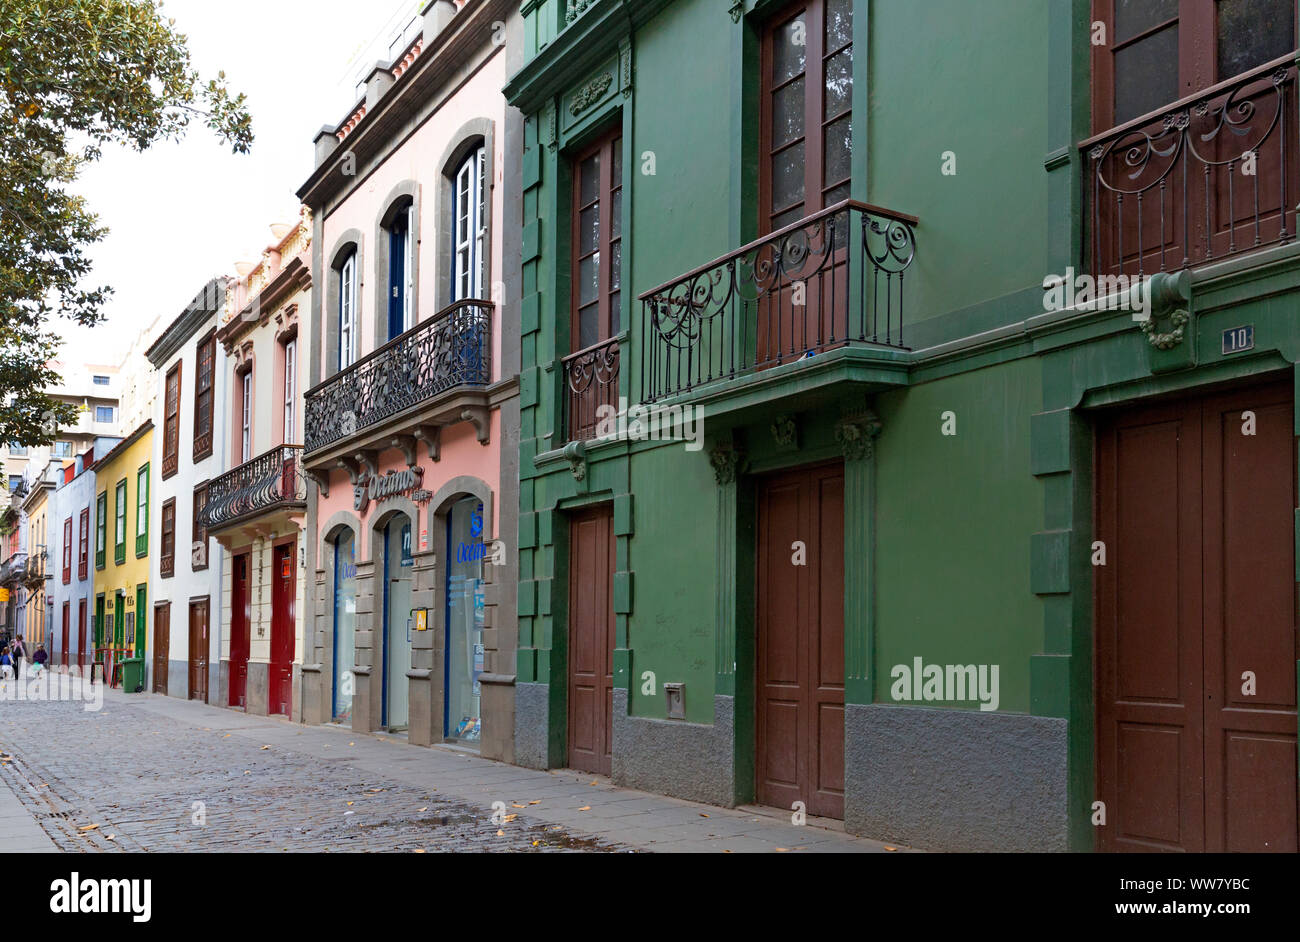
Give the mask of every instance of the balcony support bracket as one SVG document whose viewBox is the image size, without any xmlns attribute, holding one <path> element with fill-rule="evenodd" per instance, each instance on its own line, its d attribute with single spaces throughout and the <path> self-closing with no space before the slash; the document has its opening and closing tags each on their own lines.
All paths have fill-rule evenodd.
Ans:
<svg viewBox="0 0 1300 942">
<path fill-rule="evenodd" d="M 344 457 L 339 457 L 336 463 L 338 467 L 346 471 L 349 477 L 350 482 L 354 487 L 358 484 L 362 472 L 358 463 L 350 458 Z"/>
<path fill-rule="evenodd" d="M 418 458 L 417 453 L 418 443 L 415 437 L 410 435 L 396 435 L 391 438 L 389 443 L 392 448 L 400 449 L 403 453 L 406 459 L 407 466 L 413 468 L 418 462 Z"/>
<path fill-rule="evenodd" d="M 357 464 L 363 469 L 368 471 L 374 477 L 379 477 L 378 460 L 378 455 L 376 451 L 368 449 L 363 449 L 356 452 L 353 457 Z"/>
<path fill-rule="evenodd" d="M 415 428 L 412 436 L 416 439 L 425 443 L 429 459 L 435 462 L 440 461 L 440 442 L 441 426 L 435 425 L 422 425 Z"/>
<path fill-rule="evenodd" d="M 473 405 L 464 409 L 461 414 L 461 419 L 472 423 L 475 427 L 479 443 L 486 446 L 489 442 L 490 430 L 490 422 L 489 411 L 485 406 Z"/>
<path fill-rule="evenodd" d="M 329 475 L 327 471 L 310 469 L 305 469 L 305 474 L 315 482 L 322 496 L 328 498 L 329 494 Z"/>
</svg>

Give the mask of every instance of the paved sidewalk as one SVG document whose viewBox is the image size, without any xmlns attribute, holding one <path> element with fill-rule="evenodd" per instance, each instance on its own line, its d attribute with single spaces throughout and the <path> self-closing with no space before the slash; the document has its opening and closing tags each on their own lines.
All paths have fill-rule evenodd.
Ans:
<svg viewBox="0 0 1300 942">
<path fill-rule="evenodd" d="M 725 809 L 618 787 L 601 777 L 570 771 L 537 771 L 499 763 L 450 746 L 421 747 L 408 745 L 402 737 L 382 734 L 368 735 L 333 726 L 313 727 L 159 695 L 123 693 L 109 689 L 104 698 L 104 713 L 124 711 L 164 718 L 207 734 L 253 742 L 269 762 L 280 751 L 287 761 L 338 764 L 379 779 L 486 810 L 497 810 L 513 816 L 501 829 L 542 826 L 630 850 L 685 852 L 886 852 L 906 849 L 848 835 L 835 824 L 814 819 L 795 827 L 787 814 L 759 809 Z M 17 805 L 8 789 L 0 789 L 0 812 Z M 27 825 L 40 830 L 28 816 Z"/>
<path fill-rule="evenodd" d="M 8 788 L 0 787 L 0 853 L 57 853 L 57 847 L 16 795 Z M 8 764 L 7 754 L 0 756 L 0 765 Z"/>
</svg>

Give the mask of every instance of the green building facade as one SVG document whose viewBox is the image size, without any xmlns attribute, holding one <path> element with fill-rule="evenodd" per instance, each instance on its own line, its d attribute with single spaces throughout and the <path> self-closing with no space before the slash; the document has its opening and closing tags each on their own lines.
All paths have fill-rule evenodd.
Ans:
<svg viewBox="0 0 1300 942">
<path fill-rule="evenodd" d="M 808 0 L 526 0 L 525 63 L 505 91 L 525 116 L 522 209 L 522 335 L 516 763 L 608 772 L 617 783 L 725 806 L 760 802 L 843 819 L 851 832 L 933 850 L 1295 849 L 1296 835 L 1295 540 L 1269 551 L 1291 574 L 1282 593 L 1241 530 L 1296 533 L 1293 447 L 1245 456 L 1291 481 L 1287 505 L 1237 465 L 1228 431 L 1198 460 L 1183 430 L 1165 468 L 1160 409 L 1202 408 L 1202 433 L 1232 410 L 1256 413 L 1260 443 L 1282 422 L 1291 446 L 1300 330 L 1297 303 L 1295 9 L 1283 23 L 1285 58 L 1243 42 L 1221 21 L 1218 65 L 1167 100 L 1135 98 L 1123 69 L 1161 24 L 1129 23 L 1103 0 Z M 700 442 L 597 435 L 593 414 L 626 401 L 701 419 Z M 1209 703 L 1249 670 L 1260 684 L 1238 711 L 1263 717 L 1234 730 Z M 1078 273 L 1143 277 L 1104 289 L 1106 303 L 1062 295 L 1052 282 Z M 1268 599 L 1247 626 L 1230 613 L 1256 594 Z M 1250 518 L 1234 498 L 1270 502 Z"/>
</svg>

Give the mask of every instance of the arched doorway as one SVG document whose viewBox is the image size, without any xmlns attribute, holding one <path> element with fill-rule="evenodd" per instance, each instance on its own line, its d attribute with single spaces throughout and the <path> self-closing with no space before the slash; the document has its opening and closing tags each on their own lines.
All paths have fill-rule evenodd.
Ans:
<svg viewBox="0 0 1300 942">
<path fill-rule="evenodd" d="M 445 739 L 477 744 L 481 738 L 481 701 L 479 676 L 484 670 L 485 651 L 483 638 L 484 616 L 483 560 L 485 553 L 485 518 L 483 501 L 472 496 L 458 499 L 447 511 L 447 574 L 445 608 L 444 679 L 445 689 L 443 726 Z"/>
<path fill-rule="evenodd" d="M 331 719 L 336 723 L 347 725 L 351 723 L 354 691 L 356 600 L 356 540 L 354 532 L 348 528 L 342 528 L 332 541 L 334 558 L 333 573 L 334 596 L 333 601 L 333 673 Z"/>
<path fill-rule="evenodd" d="M 409 724 L 409 684 L 407 674 L 412 665 L 411 604 L 413 556 L 412 551 L 412 519 L 404 513 L 396 512 L 387 520 L 383 530 L 383 653 L 381 725 L 391 731 L 405 730 Z"/>
</svg>

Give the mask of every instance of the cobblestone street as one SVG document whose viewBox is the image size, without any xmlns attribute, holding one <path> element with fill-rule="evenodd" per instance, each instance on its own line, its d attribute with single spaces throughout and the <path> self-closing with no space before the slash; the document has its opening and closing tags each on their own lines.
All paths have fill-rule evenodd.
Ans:
<svg viewBox="0 0 1300 942">
<path fill-rule="evenodd" d="M 58 851 L 882 851 L 886 845 L 850 837 L 830 828 L 791 825 L 788 818 L 729 810 L 618 788 L 605 781 L 570 772 L 540 772 L 494 763 L 453 749 L 406 746 L 398 737 L 364 736 L 341 728 L 309 727 L 154 695 L 128 696 L 110 690 L 101 712 L 83 710 L 82 702 L 11 701 L 0 704 L 0 777 Z M 29 825 L 0 791 L 0 820 L 27 827 L 19 849 L 32 850 Z"/>
</svg>

